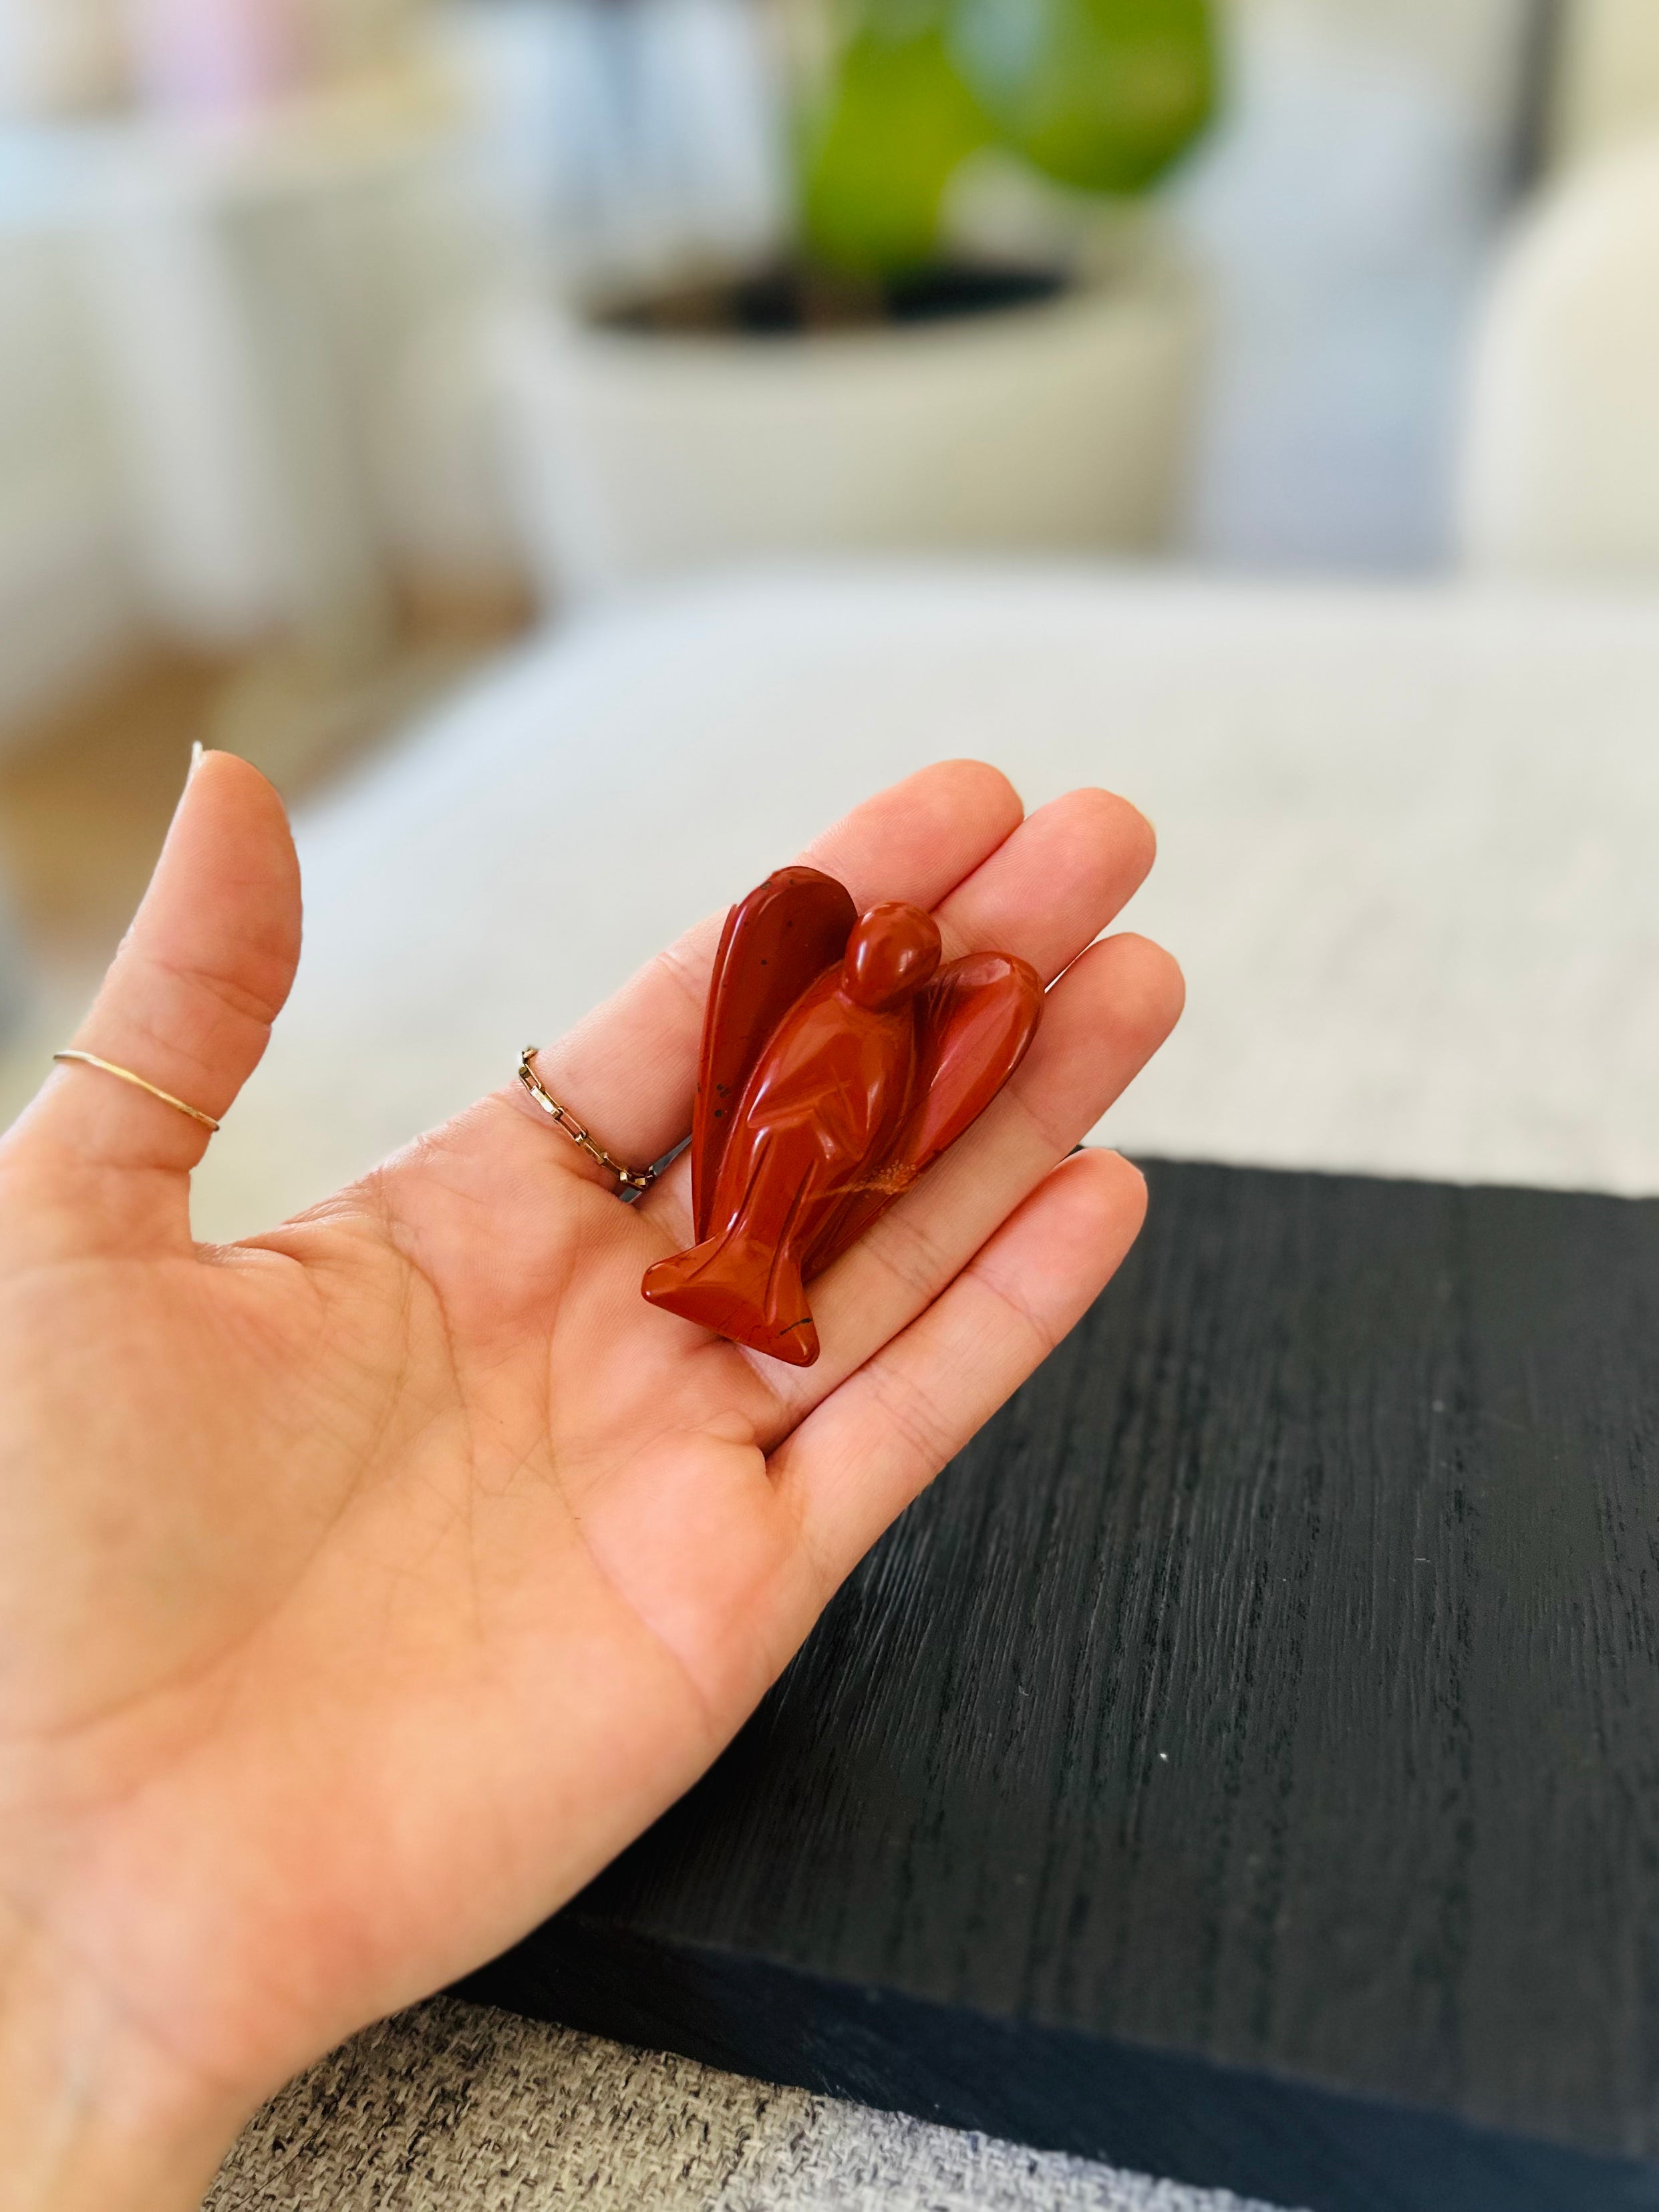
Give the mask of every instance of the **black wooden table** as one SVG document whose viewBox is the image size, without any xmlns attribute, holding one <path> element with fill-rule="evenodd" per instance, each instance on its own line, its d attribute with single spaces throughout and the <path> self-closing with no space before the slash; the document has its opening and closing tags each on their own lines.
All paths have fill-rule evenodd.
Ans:
<svg viewBox="0 0 1659 2212">
<path fill-rule="evenodd" d="M 866 1560 L 750 1727 L 707 1779 L 562 1914 L 465 1986 L 469 1995 L 736 2069 L 1322 2212 L 1613 2212 L 1659 2199 L 1659 1202 L 1155 1164 L 1149 1227 L 1121 1276 L 1064 1346 Z"/>
</svg>

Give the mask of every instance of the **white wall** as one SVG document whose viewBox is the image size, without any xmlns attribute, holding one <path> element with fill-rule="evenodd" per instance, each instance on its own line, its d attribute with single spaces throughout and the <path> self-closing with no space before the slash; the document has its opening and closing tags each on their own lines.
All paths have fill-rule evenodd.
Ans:
<svg viewBox="0 0 1659 2212">
<path fill-rule="evenodd" d="M 1214 272 L 1218 301 L 1215 370 L 1197 476 L 1189 550 L 1204 560 L 1297 568 L 1413 568 L 1444 558 L 1450 541 L 1450 476 L 1465 327 L 1505 211 L 1533 0 L 1229 0 L 1231 63 L 1228 106 L 1213 139 L 1176 184 L 1176 204 Z"/>
</svg>

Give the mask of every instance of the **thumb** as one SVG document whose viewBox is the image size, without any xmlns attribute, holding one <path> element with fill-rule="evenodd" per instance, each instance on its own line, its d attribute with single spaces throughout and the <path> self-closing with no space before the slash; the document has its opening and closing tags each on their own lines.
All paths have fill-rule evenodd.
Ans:
<svg viewBox="0 0 1659 2212">
<path fill-rule="evenodd" d="M 198 753 L 149 888 L 73 1046 L 130 1072 L 217 1121 L 228 1109 L 263 1055 L 274 1020 L 291 988 L 301 947 L 301 900 L 298 864 L 282 800 L 258 771 L 231 754 Z M 101 1069 L 72 1063 L 58 1066 L 15 1133 L 21 1146 L 48 1149 L 66 1164 L 149 1181 L 159 1174 L 182 1193 L 212 1133 L 203 1123 Z"/>
</svg>

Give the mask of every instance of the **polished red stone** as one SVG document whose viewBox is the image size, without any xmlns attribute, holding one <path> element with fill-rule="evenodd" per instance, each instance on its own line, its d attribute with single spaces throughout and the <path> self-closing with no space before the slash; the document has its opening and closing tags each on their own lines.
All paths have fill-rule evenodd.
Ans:
<svg viewBox="0 0 1659 2212">
<path fill-rule="evenodd" d="M 645 1298 L 732 1340 L 800 1367 L 816 1361 L 819 1346 L 805 1285 L 832 1263 L 982 1111 L 1024 1056 L 1042 1012 L 1042 985 L 1028 963 L 1002 953 L 978 952 L 941 967 L 939 928 L 925 910 L 897 901 L 874 906 L 860 918 L 847 890 L 819 872 L 798 866 L 776 872 L 732 910 L 716 957 L 704 1028 L 691 1146 L 696 1244 L 646 1272 Z"/>
</svg>

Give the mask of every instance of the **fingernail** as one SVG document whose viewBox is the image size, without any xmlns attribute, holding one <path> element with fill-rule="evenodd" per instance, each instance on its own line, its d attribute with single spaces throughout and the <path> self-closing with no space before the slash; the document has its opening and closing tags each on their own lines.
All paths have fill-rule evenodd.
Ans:
<svg viewBox="0 0 1659 2212">
<path fill-rule="evenodd" d="M 189 769 L 186 779 L 186 788 L 198 769 L 204 757 L 204 750 L 202 741 L 198 738 L 192 743 Z"/>
</svg>

